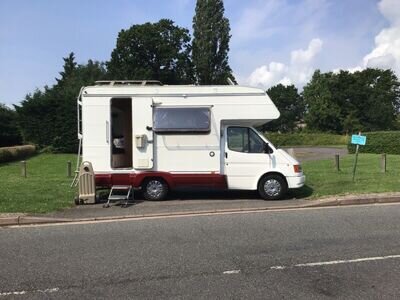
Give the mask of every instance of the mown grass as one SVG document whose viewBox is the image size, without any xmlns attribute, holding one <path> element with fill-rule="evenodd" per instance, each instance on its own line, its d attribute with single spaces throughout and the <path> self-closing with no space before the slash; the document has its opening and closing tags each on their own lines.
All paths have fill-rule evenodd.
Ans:
<svg viewBox="0 0 400 300">
<path fill-rule="evenodd" d="M 304 172 L 306 175 L 306 186 L 297 192 L 298 196 L 308 196 L 311 198 L 315 198 L 332 195 L 360 194 L 365 193 L 400 192 L 400 155 L 387 155 L 387 173 L 381 173 L 380 162 L 381 155 L 375 154 L 359 154 L 358 162 L 356 171 L 355 182 L 352 181 L 352 174 L 354 159 L 355 155 L 350 155 L 346 156 L 340 160 L 340 170 L 338 173 L 334 167 L 334 160 L 307 161 L 302 164 Z"/>
<path fill-rule="evenodd" d="M 19 162 L 0 164 L 0 212 L 44 213 L 72 206 L 75 189 L 70 188 L 71 178 L 66 177 L 66 164 L 69 159 L 75 167 L 76 155 L 70 154 L 42 154 L 33 157 L 27 161 L 28 178 L 21 177 L 20 166 Z M 308 197 L 312 199 L 325 196 L 336 195 L 400 191 L 400 155 L 387 155 L 387 173 L 381 173 L 380 166 L 380 155 L 372 154 L 360 154 L 357 168 L 356 181 L 352 183 L 352 170 L 354 155 L 349 155 L 341 159 L 341 172 L 335 172 L 333 160 L 310 161 L 302 164 L 307 177 L 306 186 L 299 190 L 294 190 L 291 194 L 298 198 Z"/>
<path fill-rule="evenodd" d="M 0 212 L 13 212 L 44 213 L 67 207 L 72 206 L 75 190 L 69 187 L 72 179 L 67 177 L 67 161 L 71 161 L 73 172 L 75 167 L 76 155 L 72 154 L 43 154 L 32 157 L 27 161 L 27 178 L 21 177 L 21 171 L 20 162 L 4 163 L 0 165 Z"/>
</svg>

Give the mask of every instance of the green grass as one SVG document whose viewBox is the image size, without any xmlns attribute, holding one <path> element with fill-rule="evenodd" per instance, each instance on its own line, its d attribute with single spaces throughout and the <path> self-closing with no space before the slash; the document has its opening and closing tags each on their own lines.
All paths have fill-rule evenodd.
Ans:
<svg viewBox="0 0 400 300">
<path fill-rule="evenodd" d="M 44 213 L 72 206 L 75 190 L 69 187 L 72 179 L 67 177 L 67 161 L 72 161 L 72 171 L 74 171 L 76 160 L 76 155 L 72 154 L 43 154 L 32 157 L 27 161 L 27 178 L 21 177 L 20 162 L 6 163 L 0 164 L 0 212 L 9 212 Z"/>
<path fill-rule="evenodd" d="M 69 159 L 75 167 L 76 155 L 70 154 L 42 154 L 33 157 L 27 161 L 28 178 L 23 178 L 20 174 L 20 162 L 0 164 L 0 212 L 44 213 L 72 206 L 75 190 L 70 188 L 71 178 L 66 177 L 66 164 Z M 302 164 L 306 175 L 306 186 L 298 190 L 291 191 L 291 195 L 300 198 L 308 197 L 312 199 L 325 196 L 336 195 L 400 191 L 400 155 L 387 155 L 387 173 L 381 173 L 379 165 L 380 161 L 380 155 L 372 154 L 360 154 L 356 177 L 356 181 L 352 183 L 352 170 L 354 155 L 349 155 L 341 159 L 341 171 L 337 173 L 334 169 L 333 160 L 310 161 Z"/>
<path fill-rule="evenodd" d="M 355 182 L 352 181 L 352 172 L 355 155 L 350 155 L 346 156 L 340 160 L 340 167 L 341 171 L 337 172 L 334 168 L 334 160 L 307 161 L 302 164 L 304 172 L 306 176 L 306 186 L 296 192 L 294 190 L 294 196 L 315 198 L 332 195 L 360 194 L 365 193 L 400 192 L 400 155 L 387 155 L 387 173 L 381 173 L 380 164 L 380 155 L 374 154 L 359 154 Z"/>
</svg>

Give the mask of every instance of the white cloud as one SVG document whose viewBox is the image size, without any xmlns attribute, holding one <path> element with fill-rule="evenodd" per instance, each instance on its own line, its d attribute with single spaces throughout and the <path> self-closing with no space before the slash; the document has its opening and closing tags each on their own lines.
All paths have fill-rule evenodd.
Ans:
<svg viewBox="0 0 400 300">
<path fill-rule="evenodd" d="M 352 69 L 361 70 L 362 68 L 373 67 L 388 69 L 391 68 L 400 76 L 400 0 L 381 0 L 378 5 L 378 7 L 383 16 L 389 21 L 389 27 L 383 29 L 375 38 L 375 48 L 363 58 L 362 65 Z"/>
<path fill-rule="evenodd" d="M 313 62 L 317 54 L 321 51 L 323 43 L 321 39 L 316 38 L 311 40 L 307 48 L 308 49 L 299 49 L 291 52 L 291 60 L 289 66 L 279 62 L 272 62 L 267 65 L 264 65 L 257 68 L 252 72 L 247 81 L 249 85 L 256 86 L 268 87 L 280 83 L 286 85 L 294 84 L 302 87 L 311 77 L 314 71 Z"/>
<path fill-rule="evenodd" d="M 321 50 L 323 42 L 319 39 L 313 39 L 309 44 L 308 48 L 305 50 L 301 49 L 295 50 L 291 52 L 291 63 L 294 65 L 305 65 L 309 64 L 314 57 Z"/>
</svg>

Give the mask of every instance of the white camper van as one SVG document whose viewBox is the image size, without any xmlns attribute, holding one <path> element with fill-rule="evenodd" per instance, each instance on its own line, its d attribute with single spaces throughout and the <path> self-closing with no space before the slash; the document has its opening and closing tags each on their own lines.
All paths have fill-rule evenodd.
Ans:
<svg viewBox="0 0 400 300">
<path fill-rule="evenodd" d="M 228 189 L 257 190 L 263 199 L 278 199 L 284 196 L 287 190 L 303 186 L 305 179 L 299 162 L 282 150 L 274 147 L 255 127 L 278 118 L 280 114 L 271 100 L 263 90 L 233 85 L 221 86 L 165 86 L 153 81 L 101 81 L 92 86 L 82 88 L 78 101 L 78 135 L 82 148 L 82 160 L 91 162 L 94 170 L 96 187 L 129 186 L 141 189 L 147 200 L 160 200 L 166 197 L 168 191 L 181 186 L 192 186 Z"/>
</svg>

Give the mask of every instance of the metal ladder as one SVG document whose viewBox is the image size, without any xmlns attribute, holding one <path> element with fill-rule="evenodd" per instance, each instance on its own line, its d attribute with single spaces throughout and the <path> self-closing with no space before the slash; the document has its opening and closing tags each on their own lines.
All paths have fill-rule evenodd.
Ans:
<svg viewBox="0 0 400 300">
<path fill-rule="evenodd" d="M 113 186 L 112 186 L 109 194 L 107 203 L 104 204 L 103 207 L 106 208 L 110 207 L 110 202 L 113 201 L 119 201 L 122 207 L 127 207 L 128 205 L 129 199 L 132 193 L 132 197 L 133 199 L 133 195 L 132 191 L 133 187 L 130 185 L 115 185 Z M 116 193 L 118 194 L 112 193 L 116 191 L 125 191 L 126 193 L 127 194 L 118 193 Z M 123 200 L 125 200 L 125 201 L 122 205 Z"/>
</svg>

